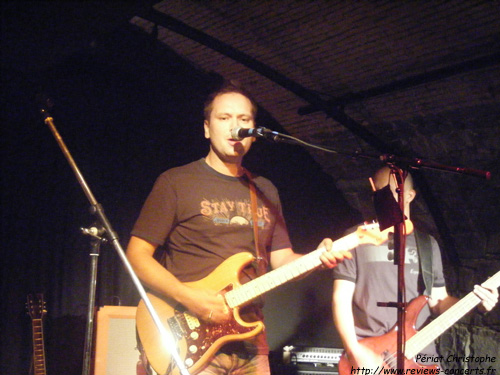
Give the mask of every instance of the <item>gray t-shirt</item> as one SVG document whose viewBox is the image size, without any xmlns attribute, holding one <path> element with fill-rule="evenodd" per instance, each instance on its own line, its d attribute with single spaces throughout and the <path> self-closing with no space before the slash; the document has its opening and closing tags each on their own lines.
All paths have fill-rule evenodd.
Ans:
<svg viewBox="0 0 500 375">
<path fill-rule="evenodd" d="M 385 307 L 377 306 L 377 302 L 397 302 L 397 266 L 394 262 L 394 251 L 389 249 L 387 242 L 379 246 L 367 244 L 363 244 L 352 250 L 353 258 L 345 260 L 333 269 L 334 278 L 351 281 L 356 284 L 352 304 L 356 332 L 358 339 L 363 338 L 383 335 L 393 328 L 397 321 L 397 309 L 392 307 Z M 421 277 L 418 254 L 414 232 L 406 237 L 405 270 L 406 298 L 408 302 L 422 294 L 425 288 Z M 445 286 L 440 249 L 435 239 L 431 237 L 432 255 L 433 287 L 440 287 Z M 431 315 L 430 310 L 426 304 L 419 315 L 416 329 L 420 328 L 428 319 Z"/>
</svg>

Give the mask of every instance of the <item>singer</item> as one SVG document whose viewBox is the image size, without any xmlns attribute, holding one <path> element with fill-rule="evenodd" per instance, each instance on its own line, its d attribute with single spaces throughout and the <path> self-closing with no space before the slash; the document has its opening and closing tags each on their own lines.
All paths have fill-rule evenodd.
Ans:
<svg viewBox="0 0 500 375">
<path fill-rule="evenodd" d="M 234 310 L 230 308 L 219 291 L 210 288 L 213 283 L 204 283 L 206 277 L 217 272 L 216 267 L 232 256 L 244 252 L 253 253 L 258 261 L 256 267 L 247 267 L 240 275 L 241 279 L 257 277 L 266 272 L 268 266 L 276 268 L 303 256 L 293 251 L 285 224 L 277 189 L 269 180 L 252 174 L 243 168 L 242 161 L 255 139 L 251 132 L 255 127 L 257 107 L 249 94 L 239 86 L 229 82 L 208 97 L 204 110 L 204 134 L 211 144 L 207 157 L 181 167 L 171 169 L 160 175 L 145 203 L 134 227 L 126 253 L 139 278 L 159 296 L 166 297 L 175 305 L 181 304 L 210 331 L 212 327 L 224 332 L 226 326 L 235 325 Z M 222 341 L 216 341 L 208 351 L 207 359 L 194 356 L 200 349 L 194 340 L 189 344 L 190 352 L 180 353 L 192 374 L 270 374 L 268 355 L 269 350 L 264 331 L 258 331 L 255 336 Z M 319 246 L 328 249 L 319 257 L 326 268 L 332 268 L 351 254 L 331 251 L 332 243 L 331 239 L 324 239 Z M 249 322 L 262 321 L 262 302 L 258 299 L 238 312 L 244 320 Z M 142 345 L 152 367 L 160 366 L 169 359 L 155 358 L 143 339 Z M 160 244 L 164 253 L 159 263 L 153 255 Z M 230 134 L 233 128 L 247 134 Z M 138 324 L 138 332 L 141 339 L 145 337 Z"/>
</svg>

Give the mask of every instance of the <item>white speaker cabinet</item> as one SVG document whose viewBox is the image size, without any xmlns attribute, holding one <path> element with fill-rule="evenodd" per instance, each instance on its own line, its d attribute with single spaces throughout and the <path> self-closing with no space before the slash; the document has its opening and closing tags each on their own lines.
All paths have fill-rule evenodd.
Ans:
<svg viewBox="0 0 500 375">
<path fill-rule="evenodd" d="M 94 364 L 94 375 L 136 375 L 142 371 L 138 371 L 137 366 L 140 359 L 140 354 L 137 347 L 135 321 L 136 307 L 128 306 L 102 306 L 97 313 L 97 321 L 96 342 Z"/>
</svg>

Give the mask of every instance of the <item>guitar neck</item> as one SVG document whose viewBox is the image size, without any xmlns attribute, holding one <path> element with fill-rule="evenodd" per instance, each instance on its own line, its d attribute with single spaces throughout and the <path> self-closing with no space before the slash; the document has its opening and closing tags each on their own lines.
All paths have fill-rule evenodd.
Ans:
<svg viewBox="0 0 500 375">
<path fill-rule="evenodd" d="M 230 291 L 225 295 L 227 304 L 231 308 L 240 306 L 285 283 L 302 275 L 320 266 L 321 264 L 320 256 L 326 250 L 323 248 L 319 248 L 297 259 L 244 284 L 240 287 Z M 333 242 L 332 251 L 348 250 L 356 247 L 359 243 L 358 235 L 353 233 Z"/>
<path fill-rule="evenodd" d="M 481 302 L 480 298 L 476 296 L 472 291 L 422 329 L 406 342 L 405 356 L 408 358 L 413 358 L 423 349 L 437 338 L 444 332 Z M 498 288 L 500 285 L 500 271 L 486 281 L 483 285 L 492 288 Z"/>
<path fill-rule="evenodd" d="M 32 324 L 33 350 L 34 375 L 46 375 L 45 353 L 43 331 L 43 324 L 42 319 L 32 319 Z"/>
</svg>

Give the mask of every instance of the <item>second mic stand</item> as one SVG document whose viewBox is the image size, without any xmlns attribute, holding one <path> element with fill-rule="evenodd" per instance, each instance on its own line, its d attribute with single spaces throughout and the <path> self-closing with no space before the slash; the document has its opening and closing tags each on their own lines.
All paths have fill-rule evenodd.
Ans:
<svg viewBox="0 0 500 375">
<path fill-rule="evenodd" d="M 390 205 L 391 202 L 382 202 L 375 206 L 380 223 L 385 222 L 380 229 L 382 230 L 393 225 L 394 231 L 394 262 L 397 266 L 397 302 L 378 302 L 377 306 L 397 308 L 397 352 L 396 356 L 397 360 L 397 369 L 404 369 L 405 358 L 406 328 L 405 324 L 406 320 L 406 296 L 405 273 L 406 237 L 405 219 L 404 214 L 405 210 L 404 193 L 405 172 L 401 169 L 394 165 L 388 164 L 391 169 L 390 178 L 394 175 L 395 179 L 397 197 L 397 201 L 399 212 L 395 212 L 390 210 L 377 210 L 378 206 Z M 392 193 L 388 198 L 393 200 Z"/>
<path fill-rule="evenodd" d="M 394 261 L 398 267 L 398 279 L 397 302 L 389 302 L 379 303 L 379 306 L 396 307 L 398 311 L 397 326 L 397 369 L 404 369 L 405 355 L 405 322 L 406 312 L 405 277 L 404 273 L 406 244 L 406 235 L 404 213 L 404 182 L 405 178 L 403 169 L 396 167 L 399 165 L 403 165 L 407 168 L 419 169 L 424 168 L 467 175 L 484 178 L 488 180 L 492 177 L 489 171 L 479 170 L 468 168 L 444 165 L 432 161 L 389 154 L 383 154 L 379 156 L 369 155 L 358 153 L 348 153 L 336 151 L 329 148 L 311 144 L 291 136 L 264 128 L 262 128 L 258 136 L 270 141 L 286 143 L 305 146 L 327 152 L 347 156 L 352 158 L 379 159 L 391 168 L 396 177 L 396 181 L 398 197 L 398 203 L 400 211 L 403 215 L 403 219 L 393 221 L 384 228 L 394 226 L 394 250 L 395 254 Z M 389 220 L 393 220 L 392 216 Z"/>
<path fill-rule="evenodd" d="M 406 234 L 405 225 L 405 221 L 403 221 L 394 225 L 394 240 L 395 256 L 397 250 L 397 256 L 394 257 L 398 267 L 397 309 L 398 313 L 397 349 L 397 369 L 404 369 L 406 334 L 406 329 L 405 325 L 406 319 L 406 296 L 405 273 Z M 404 216 L 404 179 L 402 170 L 398 170 L 399 173 L 395 173 L 397 185 L 398 201 L 400 208 Z"/>
</svg>

